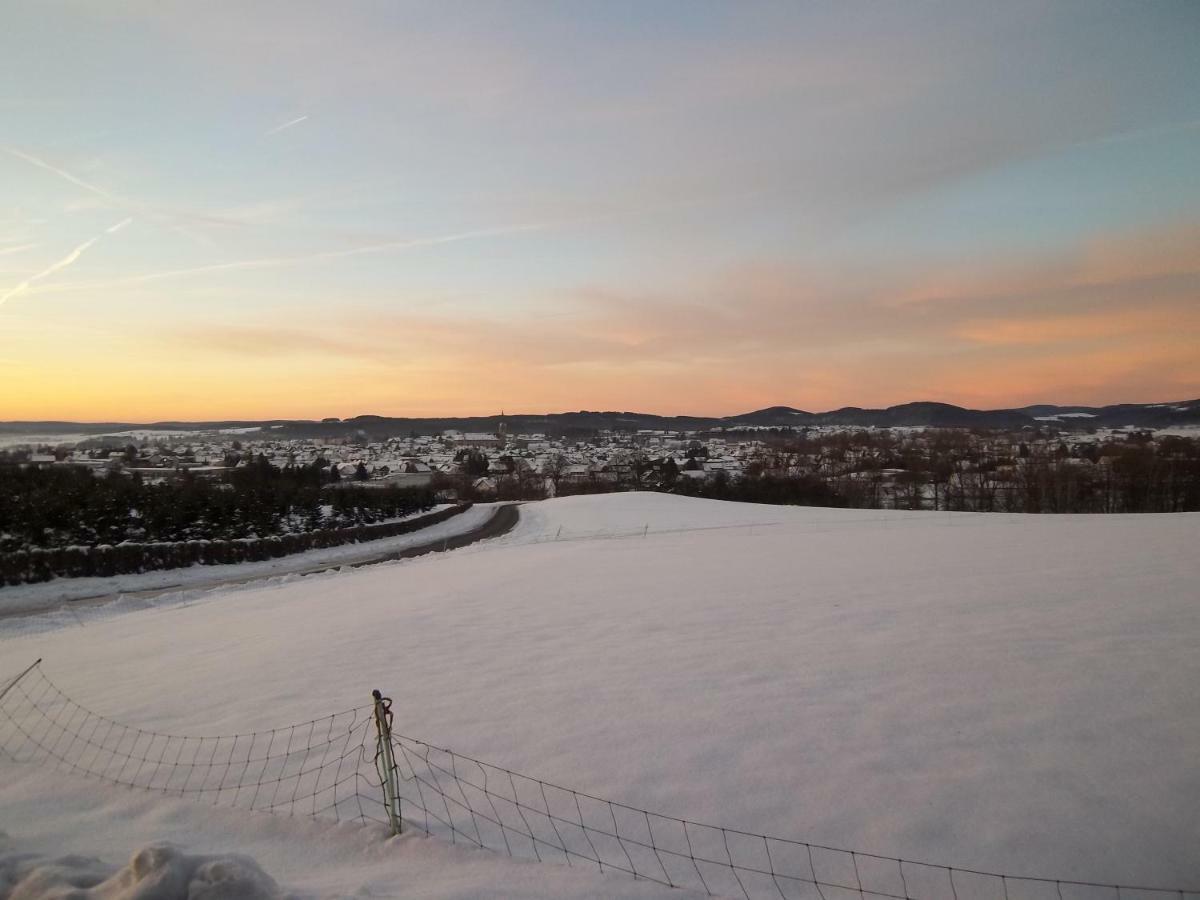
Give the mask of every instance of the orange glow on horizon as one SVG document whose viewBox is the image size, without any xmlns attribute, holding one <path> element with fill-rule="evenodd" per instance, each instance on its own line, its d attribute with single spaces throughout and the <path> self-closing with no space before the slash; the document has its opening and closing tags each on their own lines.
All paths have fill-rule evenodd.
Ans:
<svg viewBox="0 0 1200 900">
<path fill-rule="evenodd" d="M 249 317 L 213 324 L 203 319 L 164 327 L 150 317 L 94 327 L 86 318 L 94 300 L 0 310 L 0 420 L 171 421 L 347 418 L 360 414 L 431 417 L 624 409 L 664 415 L 722 416 L 779 404 L 817 411 L 848 406 L 879 407 L 924 399 L 978 408 L 1005 408 L 1042 402 L 1091 405 L 1182 400 L 1200 397 L 1200 229 L 1187 228 L 1109 239 L 1062 260 L 987 266 L 953 273 L 880 274 L 878 286 L 825 295 L 815 285 L 838 285 L 837 273 L 761 265 L 718 272 L 680 296 L 665 293 L 634 296 L 589 292 L 548 300 L 560 313 L 541 318 L 536 310 L 505 318 L 430 310 L 382 315 L 354 310 L 280 325 Z M 1096 245 L 1109 250 L 1098 263 Z"/>
</svg>

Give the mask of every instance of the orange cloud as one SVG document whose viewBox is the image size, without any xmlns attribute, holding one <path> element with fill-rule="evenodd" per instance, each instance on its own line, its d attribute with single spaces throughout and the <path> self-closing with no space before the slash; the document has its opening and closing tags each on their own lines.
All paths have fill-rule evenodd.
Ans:
<svg viewBox="0 0 1200 900">
<path fill-rule="evenodd" d="M 1044 298 L 1053 296 L 1069 302 L 1073 297 L 1088 298 L 1090 289 L 1152 289 L 1154 285 L 1170 284 L 1173 279 L 1190 279 L 1200 276 L 1200 224 L 1186 222 L 1161 226 L 1138 233 L 1107 236 L 1091 240 L 1073 252 L 1050 254 L 1016 263 L 1011 260 L 919 273 L 910 282 L 894 291 L 890 303 L 902 307 L 936 304 L 984 303 L 1025 297 Z"/>
<path fill-rule="evenodd" d="M 48 324 L 12 318 L 0 336 L 0 418 L 130 419 L 312 417 L 366 413 L 405 415 L 484 414 L 499 410 L 632 409 L 666 413 L 729 414 L 777 402 L 816 409 L 927 399 L 998 408 L 1035 402 L 1097 403 L 1186 399 L 1200 394 L 1200 277 L 1186 252 L 1200 230 L 1180 229 L 1093 244 L 1061 258 L 961 270 L 957 275 L 807 271 L 785 264 L 748 264 L 710 274 L 676 290 L 629 293 L 593 288 L 531 299 L 524 313 L 492 316 L 432 308 L 401 314 L 346 304 L 318 320 L 290 318 L 286 326 L 249 317 L 155 333 L 153 321 L 101 334 L 62 313 L 60 341 Z M 941 303 L 897 302 L 936 282 L 946 287 Z"/>
<path fill-rule="evenodd" d="M 1173 309 L 1168 307 L 1109 311 L 1105 310 L 1066 316 L 1053 315 L 1013 319 L 995 318 L 974 320 L 964 323 L 956 329 L 955 334 L 963 339 L 978 343 L 996 345 L 1035 345 L 1088 342 L 1100 339 L 1127 338 L 1136 335 L 1168 335 L 1181 329 L 1200 335 L 1200 309 Z"/>
</svg>

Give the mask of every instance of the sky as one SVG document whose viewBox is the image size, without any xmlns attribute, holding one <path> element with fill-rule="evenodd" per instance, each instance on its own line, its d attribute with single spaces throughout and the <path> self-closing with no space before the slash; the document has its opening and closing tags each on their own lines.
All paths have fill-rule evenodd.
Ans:
<svg viewBox="0 0 1200 900">
<path fill-rule="evenodd" d="M 777 404 L 812 410 L 932 400 L 977 407 L 1172 401 L 1200 397 L 1200 4 L 1193 0 L 1012 2 L 625 2 L 183 2 L 7 0 L 0 15 L 0 420 L 126 421 L 458 415 L 591 409 L 725 416 Z"/>
</svg>

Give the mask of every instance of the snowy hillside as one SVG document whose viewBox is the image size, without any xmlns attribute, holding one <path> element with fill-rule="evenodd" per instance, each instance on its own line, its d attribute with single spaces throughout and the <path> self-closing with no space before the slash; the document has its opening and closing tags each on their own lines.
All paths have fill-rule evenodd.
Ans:
<svg viewBox="0 0 1200 900">
<path fill-rule="evenodd" d="M 266 729 L 366 703 L 377 686 L 395 698 L 396 728 L 406 734 L 595 795 L 685 818 L 878 853 L 1019 874 L 1174 887 L 1198 884 L 1200 700 L 1198 515 L 1037 517 L 751 506 L 646 494 L 616 494 L 530 503 L 510 535 L 458 551 L 285 583 L 215 592 L 181 603 L 52 621 L 0 620 L 0 679 L 42 656 L 46 673 L 71 697 L 111 718 L 170 733 L 207 735 Z M 378 832 L 197 806 L 0 761 L 0 853 L 95 854 L 113 871 L 145 844 L 175 839 L 191 854 L 247 853 L 284 888 L 308 893 L 373 896 L 687 896 L 613 875 L 513 862 L 408 835 L 384 845 Z"/>
</svg>

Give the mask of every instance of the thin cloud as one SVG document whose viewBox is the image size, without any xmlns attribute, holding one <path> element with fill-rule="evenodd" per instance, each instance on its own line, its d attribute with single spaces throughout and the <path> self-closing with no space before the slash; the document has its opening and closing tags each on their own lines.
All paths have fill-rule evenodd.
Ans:
<svg viewBox="0 0 1200 900">
<path fill-rule="evenodd" d="M 114 234 L 129 224 L 133 218 L 126 218 L 81 244 L 64 257 L 43 270 L 35 274 L 0 296 L 0 306 L 4 305 L 8 300 L 29 290 L 32 285 L 73 264 L 92 246 L 104 236 Z"/>
<path fill-rule="evenodd" d="M 39 245 L 35 243 L 28 243 L 10 247 L 0 248 L 0 256 L 15 254 L 36 248 Z"/>
<path fill-rule="evenodd" d="M 1115 133 L 1088 140 L 1076 142 L 1073 146 L 1099 145 L 1135 141 L 1157 137 L 1168 136 L 1200 129 L 1200 119 L 1193 119 L 1164 125 Z"/>
<path fill-rule="evenodd" d="M 113 206 L 143 215 L 175 223 L 193 223 L 205 225 L 240 226 L 245 223 L 235 220 L 163 208 L 118 195 L 78 177 L 72 173 L 41 158 L 9 146 L 0 145 L 0 151 L 36 167 L 49 172 L 70 183 L 107 201 Z"/>
<path fill-rule="evenodd" d="M 309 119 L 307 114 L 288 121 L 265 132 L 265 136 L 271 136 L 293 127 Z"/>
<path fill-rule="evenodd" d="M 378 243 L 343 249 L 322 251 L 308 254 L 242 260 L 124 277 L 105 282 L 69 283 L 50 286 L 40 289 L 36 293 L 55 293 L 68 291 L 105 289 L 219 272 L 267 269 L 379 253 L 403 251 L 452 243 L 540 230 L 551 227 L 548 223 L 531 223 L 476 230 L 441 236 Z"/>
<path fill-rule="evenodd" d="M 0 150 L 15 158 L 52 173 L 74 185 L 120 206 L 140 206 L 133 201 L 117 196 L 106 190 L 90 183 L 40 158 L 8 146 L 0 146 Z"/>
</svg>

